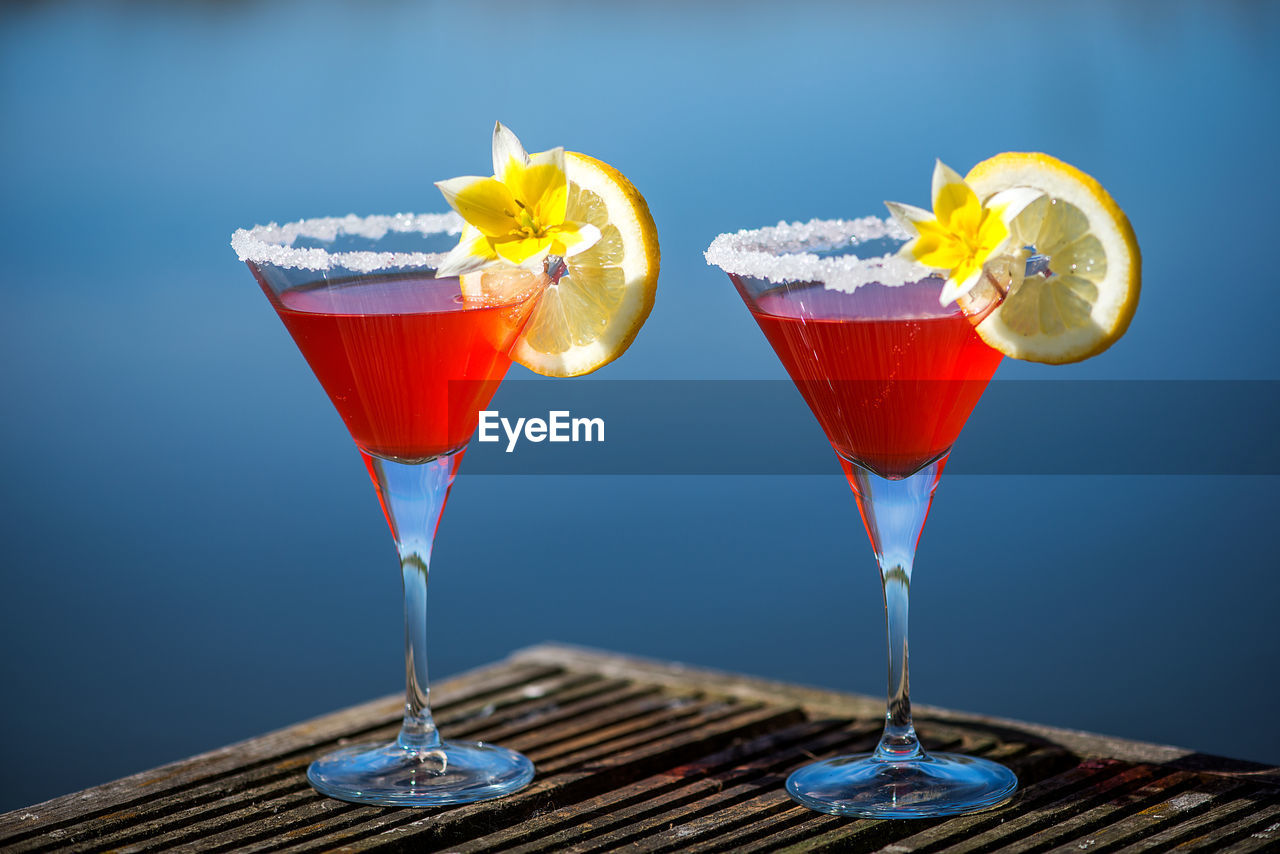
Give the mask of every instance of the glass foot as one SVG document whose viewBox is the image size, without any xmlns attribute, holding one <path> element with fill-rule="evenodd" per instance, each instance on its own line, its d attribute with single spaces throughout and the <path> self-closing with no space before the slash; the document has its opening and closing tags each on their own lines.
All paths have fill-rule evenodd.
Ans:
<svg viewBox="0 0 1280 854">
<path fill-rule="evenodd" d="M 385 745 L 359 745 L 331 753 L 312 763 L 308 770 L 308 781 L 322 794 L 344 801 L 385 806 L 426 807 L 475 802 L 506 796 L 526 786 L 534 776 L 534 766 L 524 755 L 506 748 L 477 742 L 446 742 L 433 749 L 407 749 L 396 743 Z"/>
<path fill-rule="evenodd" d="M 1017 788 L 1017 778 L 1008 768 L 988 760 L 948 753 L 934 753 L 915 760 L 893 761 L 873 758 L 873 753 L 840 757 L 807 765 L 790 775 L 785 787 L 792 798 L 806 807 L 829 814 L 878 818 L 923 818 L 965 814 L 992 808 L 1008 800 Z"/>
</svg>

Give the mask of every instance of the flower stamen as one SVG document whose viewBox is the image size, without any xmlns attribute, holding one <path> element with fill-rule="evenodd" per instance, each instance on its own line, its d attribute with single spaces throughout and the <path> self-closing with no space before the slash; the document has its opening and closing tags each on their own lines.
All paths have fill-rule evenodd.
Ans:
<svg viewBox="0 0 1280 854">
<path fill-rule="evenodd" d="M 462 275 L 491 265 L 510 264 L 539 270 L 553 250 L 567 258 L 589 248 L 601 238 L 597 226 L 567 219 L 568 184 L 562 147 L 529 156 L 513 133 L 498 123 L 493 136 L 493 159 L 495 174 L 491 177 L 463 177 L 437 183 L 447 201 L 467 222 L 460 241 L 437 271 L 437 276 Z"/>
<path fill-rule="evenodd" d="M 900 254 L 928 267 L 947 272 L 947 279 L 939 298 L 944 306 L 969 293 L 981 282 L 985 266 L 994 259 L 1004 256 L 1013 246 L 1013 220 L 1033 201 L 1042 195 L 1037 191 L 1018 187 L 998 193 L 984 204 L 960 176 L 938 160 L 933 175 L 932 212 L 908 205 L 887 202 L 890 212 L 914 237 L 899 250 Z"/>
</svg>

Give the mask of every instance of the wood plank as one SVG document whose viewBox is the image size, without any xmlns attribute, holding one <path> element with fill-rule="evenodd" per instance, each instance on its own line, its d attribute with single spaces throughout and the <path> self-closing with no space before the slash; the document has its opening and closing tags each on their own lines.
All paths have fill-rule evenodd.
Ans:
<svg viewBox="0 0 1280 854">
<path fill-rule="evenodd" d="M 1054 846 L 1050 850 L 1058 854 L 1091 849 L 1112 848 L 1160 833 L 1185 817 L 1185 812 L 1178 806 L 1189 790 L 1201 783 L 1197 791 L 1211 800 L 1216 796 L 1223 796 L 1239 786 L 1233 782 L 1221 780 L 1202 780 L 1191 772 L 1174 771 L 1155 780 L 1135 793 L 1133 798 L 1104 805 L 1103 809 L 1123 809 L 1124 814 L 1110 817 L 1108 821 L 1095 823 L 1084 832 L 1072 833 L 1072 826 L 1084 825 L 1087 814 L 1074 817 L 1055 830 L 1059 831 L 1052 840 Z M 1212 789 L 1212 795 L 1205 789 Z"/>
<path fill-rule="evenodd" d="M 680 731 L 676 737 L 650 742 L 613 754 L 605 767 L 594 767 L 589 763 L 577 769 L 537 778 L 528 788 L 498 801 L 460 806 L 385 832 L 379 821 L 372 821 L 359 828 L 326 837 L 323 845 L 298 850 L 319 850 L 338 841 L 348 851 L 373 850 L 404 835 L 412 835 L 417 843 L 454 849 L 462 843 L 500 827 L 508 827 L 524 823 L 561 802 L 577 802 L 599 790 L 601 776 L 606 780 L 605 787 L 612 788 L 649 774 L 657 768 L 680 763 L 708 745 L 721 745 L 771 729 L 793 715 L 769 709 L 751 709 L 733 716 L 720 715 L 697 723 L 693 728 Z"/>
<path fill-rule="evenodd" d="M 1191 816 L 1178 815 L 1178 820 L 1159 832 L 1140 839 L 1118 850 L 1127 854 L 1164 850 L 1176 847 L 1181 851 L 1197 850 L 1218 851 L 1225 847 L 1226 840 L 1218 832 L 1224 828 L 1236 836 L 1264 831 L 1280 807 L 1273 799 L 1270 803 L 1260 802 L 1256 797 L 1242 795 L 1199 812 L 1192 806 L 1179 811 Z"/>
<path fill-rule="evenodd" d="M 538 817 L 527 826 L 500 830 L 459 848 L 464 852 L 502 851 L 517 854 L 521 852 L 554 849 L 571 843 L 587 834 L 601 834 L 620 828 L 632 827 L 649 816 L 673 806 L 696 803 L 706 796 L 721 791 L 728 782 L 764 773 L 779 763 L 788 763 L 808 747 L 831 744 L 863 745 L 872 742 L 877 735 L 869 730 L 833 730 L 833 721 L 801 723 L 732 745 L 723 750 L 689 763 L 672 767 L 632 784 L 615 788 L 576 804 L 565 806 Z"/>
<path fill-rule="evenodd" d="M 883 721 L 883 701 L 662 662 L 546 644 L 434 687 L 436 717 L 446 737 L 496 741 L 527 752 L 538 774 L 528 789 L 497 801 L 433 810 L 389 809 L 341 803 L 316 794 L 304 780 L 309 761 L 342 743 L 394 738 L 401 712 L 400 697 L 384 698 L 200 756 L 0 817 L 0 849 L 7 851 L 451 851 L 472 854 L 629 850 L 654 852 L 857 851 L 927 852 L 1130 850 L 1263 850 L 1280 844 L 1280 769 L 1212 757 L 1184 750 L 927 707 L 915 707 L 922 740 L 930 749 L 954 749 L 1004 762 L 1018 774 L 1022 788 L 1010 803 L 985 813 L 942 820 L 876 821 L 826 816 L 793 804 L 782 789 L 787 773 L 816 758 L 870 750 Z"/>
<path fill-rule="evenodd" d="M 1224 854 L 1244 854 L 1248 852 L 1280 850 L 1280 805 L 1272 804 L 1250 814 L 1247 819 L 1238 820 L 1220 829 L 1212 840 Z M 1238 840 L 1226 847 L 1221 847 L 1224 840 L 1239 836 Z"/>
<path fill-rule="evenodd" d="M 771 739 L 764 742 L 771 745 L 771 750 L 745 756 L 740 749 L 732 749 L 736 756 L 730 767 L 723 767 L 719 761 L 710 766 L 703 762 L 681 766 L 682 779 L 693 780 L 639 802 L 628 808 L 616 809 L 589 827 L 579 825 L 549 836 L 539 836 L 537 846 L 549 841 L 558 851 L 583 851 L 605 849 L 629 844 L 647 846 L 667 828 L 700 816 L 719 815 L 763 788 L 772 791 L 778 790 L 784 777 L 779 770 L 805 760 L 802 754 L 806 747 L 836 745 L 846 749 L 856 749 L 873 744 L 878 733 L 839 731 L 809 738 L 787 749 Z M 636 785 L 634 789 L 651 792 L 659 788 L 651 778 Z M 526 845 L 513 851 L 534 851 L 539 847 Z M 715 759 L 722 760 L 727 752 L 721 752 Z"/>
<path fill-rule="evenodd" d="M 687 846 L 689 852 L 736 851 L 777 851 L 817 835 L 849 827 L 852 820 L 846 817 L 825 816 L 796 805 L 794 810 L 756 818 L 749 824 L 729 829 L 708 840 Z M 1024 781 L 1028 779 L 1023 767 L 1039 768 L 1036 778 L 1048 776 L 1052 769 L 1062 771 L 1075 765 L 1074 758 L 1060 749 L 1038 748 L 1029 751 L 1019 745 L 1000 745 L 982 754 L 986 758 L 1009 763 Z M 922 822 L 909 822 L 898 825 L 901 829 L 900 837 L 917 831 L 926 824 Z M 787 772 L 805 763 L 797 762 Z M 780 789 L 785 775 L 776 784 Z"/>
<path fill-rule="evenodd" d="M 389 740 L 394 737 L 402 710 L 398 697 L 392 708 L 382 701 L 373 706 L 377 715 L 361 720 L 361 726 L 340 737 L 317 742 L 309 751 L 280 756 L 273 762 L 250 762 L 233 775 L 217 774 L 202 779 L 194 772 L 186 775 L 187 785 L 148 793 L 146 817 L 134 806 L 95 815 L 94 842 L 111 848 L 137 842 L 148 831 L 175 844 L 207 828 L 215 828 L 268 805 L 277 812 L 287 810 L 294 800 L 310 800 L 314 794 L 304 780 L 305 769 L 315 755 L 352 739 Z M 564 678 L 545 670 L 515 671 L 508 680 L 468 681 L 469 690 L 443 696 L 438 716 L 446 732 L 465 735 L 507 718 L 517 719 L 524 711 L 504 714 L 497 710 L 517 708 L 521 697 L 556 698 L 564 688 L 572 698 L 585 690 L 620 684 L 598 679 Z"/>
<path fill-rule="evenodd" d="M 708 690 L 727 693 L 740 698 L 771 702 L 786 702 L 802 706 L 812 715 L 827 713 L 837 716 L 880 719 L 884 713 L 884 698 L 849 694 L 813 687 L 778 682 L 674 662 L 667 662 L 549 642 L 522 650 L 512 655 L 511 661 L 546 664 L 557 662 L 568 668 L 586 668 L 604 675 L 632 673 L 632 677 L 660 684 L 683 685 L 695 682 Z M 963 727 L 984 727 L 996 732 L 1011 732 L 1021 739 L 1037 737 L 1070 750 L 1083 759 L 1100 758 L 1144 762 L 1171 763 L 1182 769 L 1208 773 L 1247 774 L 1261 783 L 1280 786 L 1280 766 L 1206 755 L 1184 748 L 1145 742 L 986 715 L 978 715 L 912 702 L 915 718 L 940 723 L 954 722 Z"/>
<path fill-rule="evenodd" d="M 51 828 L 143 804 L 157 793 L 184 788 L 197 781 L 207 781 L 238 772 L 249 766 L 273 764 L 302 753 L 313 754 L 317 744 L 336 745 L 341 738 L 351 738 L 399 719 L 403 709 L 403 696 L 383 698 L 148 771 L 143 772 L 81 792 L 61 796 L 35 806 L 0 815 L 0 840 L 22 839 L 30 827 Z M 525 684 L 529 679 L 558 673 L 564 668 L 543 664 L 522 664 L 506 669 L 483 668 L 452 679 L 433 691 L 441 708 L 447 711 L 451 706 L 491 696 L 515 684 Z"/>
</svg>

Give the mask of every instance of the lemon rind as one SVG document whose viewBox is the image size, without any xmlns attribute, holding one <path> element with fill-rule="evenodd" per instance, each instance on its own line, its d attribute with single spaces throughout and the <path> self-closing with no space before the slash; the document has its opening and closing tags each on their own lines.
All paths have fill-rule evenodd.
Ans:
<svg viewBox="0 0 1280 854">
<path fill-rule="evenodd" d="M 645 200 L 626 177 L 613 167 L 587 155 L 566 151 L 566 169 L 570 180 L 600 195 L 603 189 L 611 196 L 605 203 L 611 213 L 616 212 L 618 203 L 624 203 L 634 219 L 625 229 L 615 220 L 623 245 L 624 300 L 600 336 L 588 343 L 576 345 L 557 353 L 544 353 L 530 347 L 524 335 L 518 340 L 511 353 L 514 360 L 540 374 L 557 377 L 579 376 L 596 370 L 617 359 L 631 345 L 655 304 L 657 279 L 660 263 L 660 250 L 655 226 Z M 599 180 L 581 180 L 593 171 L 598 174 Z M 568 266 L 573 269 L 573 259 L 569 259 Z"/>
<path fill-rule="evenodd" d="M 1077 362 L 1103 352 L 1126 332 L 1136 311 L 1141 281 L 1141 257 L 1135 234 L 1126 215 L 1110 195 L 1092 176 L 1048 154 L 1029 152 L 1004 152 L 974 166 L 965 179 L 984 200 L 1002 189 L 1015 186 L 1030 186 L 1078 207 L 1089 219 L 1091 231 L 1101 242 L 1109 268 L 1102 281 L 1123 283 L 1123 287 L 1100 288 L 1099 298 L 1091 307 L 1092 327 L 1082 327 L 1054 335 L 1025 336 L 1004 325 L 998 309 L 976 326 L 980 336 L 991 346 L 1014 358 L 1056 364 Z"/>
</svg>

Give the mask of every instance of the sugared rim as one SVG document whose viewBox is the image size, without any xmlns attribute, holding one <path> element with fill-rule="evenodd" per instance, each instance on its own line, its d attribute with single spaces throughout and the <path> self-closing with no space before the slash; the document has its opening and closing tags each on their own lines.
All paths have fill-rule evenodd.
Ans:
<svg viewBox="0 0 1280 854">
<path fill-rule="evenodd" d="M 766 280 L 775 283 L 815 281 L 833 290 L 849 291 L 868 283 L 896 286 L 919 281 L 937 272 L 894 253 L 860 258 L 855 248 L 866 242 L 887 239 L 906 241 L 910 235 L 893 219 L 869 216 L 851 220 L 814 220 L 804 223 L 780 223 L 774 226 L 718 235 L 704 254 L 707 262 L 731 274 Z M 822 257 L 814 252 L 847 248 L 847 254 Z"/>
<path fill-rule="evenodd" d="M 337 268 L 363 273 L 412 267 L 438 267 L 446 253 L 350 251 L 330 252 L 322 248 L 294 248 L 293 243 L 300 237 L 330 242 L 342 234 L 378 240 L 389 232 L 458 235 L 462 233 L 463 221 L 455 212 L 442 214 L 410 214 L 335 217 L 306 219 L 282 225 L 274 223 L 236 230 L 230 242 L 241 261 L 287 268 L 321 271 Z"/>
</svg>

